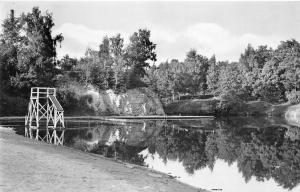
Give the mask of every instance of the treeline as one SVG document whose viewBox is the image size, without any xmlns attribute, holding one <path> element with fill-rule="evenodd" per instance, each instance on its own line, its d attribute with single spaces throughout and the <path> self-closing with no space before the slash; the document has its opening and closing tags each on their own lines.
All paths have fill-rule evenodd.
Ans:
<svg viewBox="0 0 300 192">
<path fill-rule="evenodd" d="M 282 41 L 275 50 L 266 46 L 260 46 L 256 49 L 249 45 L 240 57 L 239 62 L 217 61 L 215 56 L 208 58 L 199 54 L 194 49 L 188 52 L 184 61 L 173 60 L 162 63 L 158 66 L 152 66 L 149 72 L 150 85 L 163 97 L 179 96 L 188 94 L 192 95 L 203 94 L 211 94 L 217 96 L 224 94 L 236 95 L 240 99 L 246 101 L 259 99 L 271 102 L 284 102 L 288 100 L 295 103 L 300 101 L 296 91 L 300 89 L 300 44 L 295 40 L 289 40 L 287 41 Z"/>
<path fill-rule="evenodd" d="M 300 103 L 300 98 L 299 94 L 300 86 L 300 44 L 295 40 L 282 41 L 275 50 L 266 46 L 260 46 L 256 49 L 249 45 L 241 55 L 238 62 L 217 61 L 215 56 L 208 58 L 202 55 L 198 54 L 196 50 L 190 50 L 187 54 L 185 60 L 181 62 L 175 59 L 151 66 L 148 61 L 156 61 L 155 46 L 150 40 L 150 31 L 144 30 L 140 30 L 133 34 L 127 47 L 124 47 L 123 40 L 119 34 L 112 37 L 105 37 L 101 43 L 98 50 L 88 49 L 84 57 L 79 60 L 66 56 L 61 60 L 59 64 L 64 71 L 69 71 L 74 75 L 65 76 L 68 82 L 77 75 L 77 81 L 81 82 L 87 85 L 91 84 L 101 90 L 112 89 L 116 91 L 125 91 L 127 89 L 144 86 L 148 86 L 153 90 L 162 98 L 167 98 L 178 99 L 184 96 L 212 95 L 217 96 L 228 95 L 246 101 L 255 100 L 259 99 L 273 103 L 277 103 L 289 101 L 292 103 Z"/>
<path fill-rule="evenodd" d="M 155 49 L 156 45 L 150 41 L 150 31 L 145 29 L 141 29 L 131 35 L 129 45 L 124 46 L 124 40 L 119 34 L 113 37 L 105 37 L 101 43 L 98 50 L 87 49 L 85 56 L 78 60 L 70 57 L 67 55 L 60 60 L 56 60 L 56 46 L 64 39 L 61 34 L 54 36 L 52 35 L 53 19 L 50 13 L 43 15 L 39 9 L 35 7 L 31 12 L 15 18 L 13 10 L 8 18 L 3 21 L 3 30 L 1 34 L 0 54 L 2 88 L 7 91 L 20 90 L 28 91 L 28 88 L 35 86 L 58 86 L 62 80 L 76 81 L 85 85 L 91 84 L 102 90 L 108 89 L 121 90 L 142 86 L 146 86 L 142 80 L 146 73 L 145 69 L 150 66 L 150 61 L 156 61 L 156 56 Z"/>
<path fill-rule="evenodd" d="M 116 93 L 125 92 L 129 89 L 148 86 L 143 79 L 145 79 L 147 70 L 150 66 L 150 62 L 156 61 L 156 56 L 155 49 L 156 45 L 150 41 L 150 31 L 145 29 L 140 29 L 131 35 L 128 45 L 124 45 L 124 40 L 119 33 L 112 37 L 104 37 L 97 50 L 95 50 L 88 48 L 83 57 L 79 59 L 71 58 L 67 55 L 58 61 L 58 67 L 60 70 L 57 86 L 59 89 L 59 98 L 66 111 L 70 111 L 72 115 L 74 110 L 82 114 L 94 114 L 88 108 L 79 110 L 79 106 L 86 106 L 86 100 L 90 99 L 83 97 L 85 87 L 95 88 L 98 91 L 111 89 Z"/>
<path fill-rule="evenodd" d="M 298 91 L 300 90 L 300 44 L 295 40 L 282 41 L 275 50 L 266 46 L 260 46 L 256 49 L 249 45 L 240 57 L 239 62 L 217 61 L 215 56 L 208 58 L 202 55 L 198 54 L 196 50 L 190 50 L 187 54 L 185 60 L 181 62 L 175 59 L 161 63 L 158 66 L 147 63 L 148 60 L 155 61 L 155 45 L 149 40 L 150 36 L 150 31 L 144 30 L 140 30 L 130 38 L 130 44 L 124 48 L 123 40 L 119 34 L 113 37 L 105 37 L 99 47 L 99 51 L 88 49 L 84 57 L 78 60 L 66 56 L 60 61 L 60 65 L 63 70 L 72 71 L 78 74 L 77 79 L 85 84 L 92 84 L 101 90 L 112 89 L 116 91 L 123 91 L 127 89 L 142 86 L 148 86 L 153 90 L 162 98 L 179 98 L 188 95 L 193 96 L 210 94 L 216 96 L 227 94 L 234 95 L 240 99 L 246 101 L 261 99 L 262 100 L 274 103 L 289 101 L 293 103 L 299 103 L 300 99 Z M 139 41 L 148 43 L 142 45 L 138 43 Z M 140 50 L 148 50 L 146 53 Z"/>
<path fill-rule="evenodd" d="M 86 51 L 85 56 L 80 59 L 71 58 L 67 55 L 62 58 L 59 62 L 58 65 L 64 73 L 62 80 L 78 82 L 86 86 L 88 85 L 92 85 L 100 90 L 112 89 L 118 92 L 123 92 L 128 89 L 148 86 L 143 80 L 146 74 L 146 69 L 150 67 L 150 61 L 156 61 L 155 44 L 150 41 L 150 31 L 145 29 L 139 29 L 138 32 L 133 33 L 127 46 L 124 45 L 124 40 L 119 33 L 118 35 L 111 37 L 104 37 L 97 51 L 89 48 Z"/>
<path fill-rule="evenodd" d="M 281 102 L 290 101 L 296 103 L 300 100 L 297 92 L 300 88 L 300 44 L 295 40 L 284 41 L 275 49 L 264 46 L 260 46 L 256 49 L 249 45 L 241 56 L 238 62 L 217 61 L 215 56 L 208 58 L 200 54 L 195 50 L 190 50 L 187 54 L 185 60 L 181 62 L 175 59 L 156 65 L 150 65 L 156 62 L 156 44 L 150 40 L 150 31 L 146 29 L 140 29 L 131 35 L 128 44 L 124 45 L 124 40 L 120 34 L 110 37 L 104 37 L 97 50 L 88 49 L 81 59 L 71 58 L 67 55 L 58 61 L 56 55 L 56 48 L 63 40 L 62 34 L 52 35 L 52 29 L 54 25 L 52 13 L 43 13 L 35 6 L 31 12 L 22 14 L 16 17 L 12 9 L 9 16 L 3 21 L 0 41 L 1 102 L 9 106 L 16 99 L 10 100 L 11 96 L 19 96 L 22 104 L 22 98 L 27 98 L 31 86 L 48 86 L 61 88 L 63 93 L 72 96 L 68 89 L 69 85 L 80 86 L 87 86 L 91 85 L 99 90 L 112 89 L 117 92 L 123 92 L 128 89 L 147 86 L 154 90 L 161 98 L 203 95 L 209 94 L 217 96 L 224 94 L 233 94 L 244 101 L 261 99 L 272 102 Z"/>
<path fill-rule="evenodd" d="M 131 37 L 129 46 L 124 48 L 123 40 L 119 34 L 113 37 L 105 37 L 99 47 L 99 51 L 88 49 L 84 57 L 79 60 L 73 59 L 66 56 L 59 62 L 62 69 L 75 72 L 81 76 L 78 80 L 86 84 L 92 84 L 101 90 L 112 89 L 116 91 L 123 91 L 127 89 L 142 86 L 148 86 L 153 90 L 162 98 L 168 98 L 177 99 L 183 96 L 212 95 L 216 96 L 225 95 L 233 95 L 238 98 L 245 101 L 255 100 L 259 99 L 273 103 L 286 102 L 299 103 L 300 99 L 299 93 L 300 87 L 300 44 L 295 40 L 282 41 L 275 50 L 266 46 L 260 46 L 255 49 L 250 44 L 240 56 L 239 62 L 217 61 L 215 56 L 208 58 L 199 54 L 193 49 L 188 52 L 183 62 L 181 62 L 175 59 L 161 63 L 158 66 L 154 65 L 150 66 L 149 60 L 155 61 L 155 45 L 150 40 L 150 31 L 144 30 L 140 30 Z M 146 40 L 152 46 L 141 45 L 132 40 L 133 37 L 142 41 Z M 146 50 L 151 47 L 151 51 L 142 53 L 138 50 Z M 150 57 L 146 57 L 149 53 L 154 54 Z M 139 59 L 136 55 L 140 55 L 143 59 Z M 144 37 L 142 33 L 148 33 Z"/>
</svg>

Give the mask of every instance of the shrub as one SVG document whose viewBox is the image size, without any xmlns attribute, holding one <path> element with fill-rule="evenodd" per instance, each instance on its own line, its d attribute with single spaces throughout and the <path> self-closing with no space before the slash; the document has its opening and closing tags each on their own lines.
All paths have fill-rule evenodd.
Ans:
<svg viewBox="0 0 300 192">
<path fill-rule="evenodd" d="M 293 90 L 289 92 L 286 92 L 286 97 L 288 100 L 290 104 L 296 104 L 300 103 L 300 91 Z"/>
<path fill-rule="evenodd" d="M 94 115 L 94 112 L 90 105 L 92 99 L 91 96 L 86 95 L 84 94 L 86 91 L 84 87 L 78 83 L 74 82 L 72 82 L 68 84 L 62 84 L 59 86 L 57 94 L 58 94 L 58 99 L 62 106 L 63 106 L 65 113 L 65 115 Z"/>
<path fill-rule="evenodd" d="M 276 85 L 272 84 L 268 84 L 264 85 L 260 91 L 260 95 L 261 95 L 263 100 L 271 103 L 276 103 L 281 100 L 281 96 L 282 97 L 280 88 Z"/>
<path fill-rule="evenodd" d="M 226 91 L 219 96 L 220 101 L 219 103 L 216 107 L 216 112 L 217 114 L 226 115 L 238 115 L 239 113 L 244 111 L 246 105 L 245 104 L 234 91 Z"/>
</svg>

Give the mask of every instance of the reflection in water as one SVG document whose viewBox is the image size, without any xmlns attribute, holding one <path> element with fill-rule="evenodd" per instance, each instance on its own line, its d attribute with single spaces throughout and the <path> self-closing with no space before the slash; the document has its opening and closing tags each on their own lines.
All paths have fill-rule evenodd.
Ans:
<svg viewBox="0 0 300 192">
<path fill-rule="evenodd" d="M 65 129 L 38 129 L 30 128 L 29 126 L 25 126 L 24 133 L 25 137 L 46 142 L 51 144 L 58 145 L 63 145 L 64 143 L 64 135 Z"/>
<path fill-rule="evenodd" d="M 181 131 L 179 132 L 167 131 L 167 134 L 163 133 L 159 134 L 155 143 L 152 143 L 152 149 L 145 156 L 153 154 L 157 158 L 157 153 L 159 157 L 166 164 L 170 161 L 184 167 L 186 173 L 193 174 L 198 170 L 209 168 L 213 173 L 215 166 L 220 167 L 220 162 L 226 162 L 228 166 L 223 166 L 218 173 L 213 174 L 212 177 L 216 179 L 222 172 L 226 174 L 223 178 L 231 178 L 233 174 L 229 174 L 235 166 L 241 172 L 246 183 L 254 178 L 258 181 L 265 181 L 272 178 L 283 188 L 290 190 L 300 183 L 300 144 L 299 140 L 292 140 L 285 137 L 286 128 L 276 127 L 271 127 L 264 129 L 242 129 L 238 128 L 226 129 L 219 129 L 212 133 L 188 132 Z M 209 179 L 208 175 L 204 175 L 203 179 Z M 147 164 L 151 165 L 149 158 Z M 233 184 L 236 180 L 229 182 Z M 215 181 L 217 186 L 219 181 Z M 261 189 L 258 191 L 265 191 Z M 156 166 L 154 162 L 153 166 Z M 232 189 L 227 191 L 233 191 Z M 245 188 L 243 191 L 247 191 Z"/>
<path fill-rule="evenodd" d="M 210 189 L 215 188 L 225 191 L 293 191 L 299 191 L 300 175 L 300 129 L 296 127 L 291 127 L 278 120 L 258 119 L 229 119 L 217 121 L 200 120 L 196 121 L 155 121 L 147 120 L 137 123 L 99 123 L 91 129 L 82 129 L 66 130 L 64 134 L 64 145 L 72 147 L 128 162 L 146 166 L 178 177 L 181 181 L 198 187 Z"/>
</svg>

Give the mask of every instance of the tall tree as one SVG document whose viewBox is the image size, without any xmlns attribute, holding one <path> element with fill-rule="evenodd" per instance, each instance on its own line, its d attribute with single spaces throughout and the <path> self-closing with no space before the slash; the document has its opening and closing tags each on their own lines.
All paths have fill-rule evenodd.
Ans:
<svg viewBox="0 0 300 192">
<path fill-rule="evenodd" d="M 258 84 L 260 80 L 259 78 L 263 68 L 267 62 L 271 59 L 273 50 L 271 49 L 266 46 L 260 46 L 256 49 L 254 48 L 249 44 L 245 51 L 241 56 L 239 62 L 241 66 L 240 66 L 242 70 L 241 72 L 245 78 L 244 79 L 242 83 L 242 88 L 246 91 L 244 92 L 248 92 L 249 98 L 253 97 L 256 98 L 260 95 L 259 93 Z"/>
<path fill-rule="evenodd" d="M 300 90 L 300 43 L 293 39 L 286 41 L 282 41 L 275 52 L 274 56 L 278 59 L 280 63 L 279 63 L 278 67 L 280 78 L 286 91 L 296 90 Z"/>
<path fill-rule="evenodd" d="M 229 91 L 233 91 L 238 95 L 239 95 L 241 90 L 242 90 L 242 82 L 243 78 L 241 74 L 241 70 L 239 66 L 239 63 L 223 63 L 223 65 L 220 71 L 219 82 L 219 93 L 227 92 Z"/>
<path fill-rule="evenodd" d="M 61 34 L 52 37 L 52 29 L 54 25 L 52 16 L 53 15 L 47 12 L 44 16 L 41 12 L 38 7 L 34 7 L 30 13 L 25 14 L 23 13 L 20 19 L 22 25 L 22 29 L 25 33 L 25 37 L 18 51 L 18 73 L 13 79 L 14 85 L 20 88 L 28 88 L 32 86 L 53 86 L 55 82 L 56 68 L 57 62 L 55 61 L 56 55 L 56 49 L 57 43 L 61 42 L 63 38 Z"/>
<path fill-rule="evenodd" d="M 17 60 L 18 46 L 20 43 L 21 39 L 20 32 L 21 28 L 20 19 L 15 17 L 14 12 L 14 10 L 11 10 L 9 17 L 4 20 L 2 26 L 2 32 L 0 35 L 0 77 L 1 83 L 0 87 L 4 92 L 4 88 L 8 92 L 11 85 L 11 83 L 10 78 L 15 76 L 17 72 Z"/>
<path fill-rule="evenodd" d="M 11 10 L 9 17 L 4 20 L 2 26 L 2 32 L 0 36 L 2 45 L 3 44 L 10 44 L 17 45 L 21 40 L 20 31 L 22 26 L 20 22 L 20 18 L 16 17 L 15 18 L 14 10 Z"/>
<path fill-rule="evenodd" d="M 132 87 L 139 86 L 136 84 L 141 81 L 140 79 L 144 77 L 146 73 L 145 69 L 150 67 L 150 61 L 156 61 L 156 55 L 155 51 L 156 45 L 150 39 L 150 31 L 146 29 L 139 29 L 139 31 L 134 33 L 130 38 L 130 42 L 125 52 L 126 64 L 131 70 L 128 81 L 130 85 L 128 86 Z"/>
<path fill-rule="evenodd" d="M 123 47 L 124 45 L 124 40 L 119 33 L 117 35 L 110 38 L 110 50 L 113 62 L 112 68 L 114 72 L 114 79 L 115 81 L 114 86 L 114 90 L 117 90 L 118 87 L 121 87 L 120 78 L 121 80 L 123 76 L 125 71 L 124 51 Z"/>
<path fill-rule="evenodd" d="M 263 99 L 273 102 L 278 102 L 281 100 L 286 100 L 286 94 L 291 91 L 299 89 L 300 85 L 300 44 L 295 40 L 290 40 L 286 41 L 283 41 L 273 53 L 271 59 L 265 64 L 259 77 L 258 92 Z"/>
<path fill-rule="evenodd" d="M 207 78 L 207 87 L 210 93 L 214 94 L 216 89 L 217 89 L 218 85 L 218 81 L 219 75 L 220 72 L 216 62 L 216 58 L 214 54 L 210 59 L 209 62 L 209 67 L 207 73 L 206 80 Z"/>
<path fill-rule="evenodd" d="M 191 74 L 190 91 L 194 95 L 200 92 L 205 93 L 207 89 L 207 86 L 206 77 L 209 65 L 208 58 L 205 57 L 199 54 L 198 55 L 196 50 L 192 49 L 187 54 L 185 61 L 184 61 L 186 69 L 185 69 L 187 73 Z"/>
<path fill-rule="evenodd" d="M 111 87 L 112 81 L 112 70 L 113 60 L 111 56 L 110 49 L 110 41 L 108 37 L 104 37 L 101 44 L 100 43 L 99 52 L 99 58 L 100 66 L 99 66 L 104 73 L 105 74 L 104 77 L 103 82 L 104 80 L 105 89 L 109 89 Z"/>
</svg>

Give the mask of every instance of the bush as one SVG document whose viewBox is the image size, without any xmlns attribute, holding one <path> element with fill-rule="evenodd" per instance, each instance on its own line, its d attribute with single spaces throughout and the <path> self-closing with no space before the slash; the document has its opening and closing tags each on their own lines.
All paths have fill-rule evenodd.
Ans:
<svg viewBox="0 0 300 192">
<path fill-rule="evenodd" d="M 88 150 L 89 152 L 89 146 L 88 145 L 84 140 L 80 139 L 78 140 L 73 144 L 73 148 L 83 151 L 87 152 Z"/>
<path fill-rule="evenodd" d="M 222 115 L 237 115 L 245 110 L 246 105 L 245 104 L 234 91 L 226 91 L 219 96 L 220 102 L 216 107 L 216 113 Z"/>
<path fill-rule="evenodd" d="M 59 87 L 57 92 L 58 96 L 58 100 L 61 104 L 64 109 L 65 113 L 65 115 L 94 115 L 94 111 L 93 110 L 89 105 L 90 104 L 92 99 L 91 96 L 85 95 L 84 93 L 86 92 L 85 88 L 81 85 L 77 83 L 73 82 L 68 83 L 70 84 L 61 84 Z"/>
<path fill-rule="evenodd" d="M 260 91 L 260 95 L 261 95 L 263 100 L 271 103 L 276 103 L 281 100 L 281 96 L 282 97 L 280 88 L 276 85 L 272 84 L 268 84 L 264 85 Z"/>
<path fill-rule="evenodd" d="M 289 92 L 286 92 L 286 97 L 288 100 L 290 104 L 296 104 L 300 103 L 300 91 L 293 90 Z"/>
</svg>

